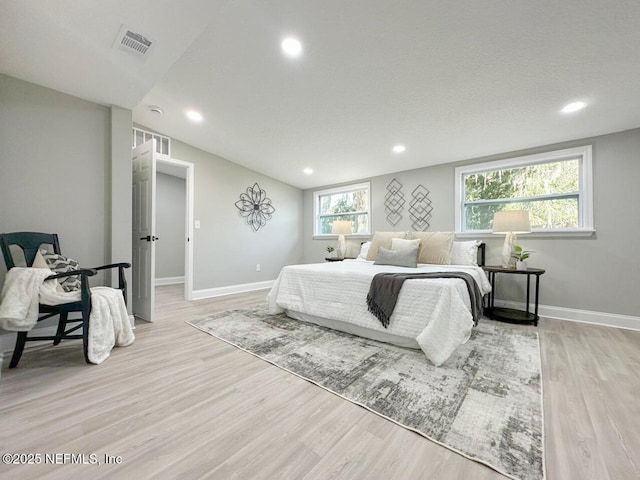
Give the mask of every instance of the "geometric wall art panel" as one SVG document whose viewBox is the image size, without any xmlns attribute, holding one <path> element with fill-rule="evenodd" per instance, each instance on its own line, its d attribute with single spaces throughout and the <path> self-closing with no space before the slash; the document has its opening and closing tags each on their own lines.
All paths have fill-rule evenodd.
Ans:
<svg viewBox="0 0 640 480">
<path fill-rule="evenodd" d="M 431 205 L 431 201 L 428 197 L 430 191 L 421 185 L 419 185 L 413 190 L 409 210 L 410 218 L 412 222 L 412 226 L 415 231 L 426 231 L 430 225 L 431 213 L 433 209 Z"/>
<path fill-rule="evenodd" d="M 402 218 L 401 212 L 403 211 L 405 202 L 404 195 L 401 191 L 403 185 L 395 177 L 386 187 L 387 191 L 384 202 L 386 218 L 389 223 L 395 226 Z"/>
</svg>

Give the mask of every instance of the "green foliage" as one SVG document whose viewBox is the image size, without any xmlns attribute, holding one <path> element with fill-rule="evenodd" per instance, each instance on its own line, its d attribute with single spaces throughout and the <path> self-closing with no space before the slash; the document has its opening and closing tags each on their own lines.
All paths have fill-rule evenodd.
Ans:
<svg viewBox="0 0 640 480">
<path fill-rule="evenodd" d="M 522 247 L 518 245 L 514 245 L 513 250 L 511 254 L 511 257 L 519 261 L 523 261 L 529 258 L 531 252 L 532 254 L 533 252 L 534 251 L 529 251 L 523 250 L 523 248 Z"/>
<path fill-rule="evenodd" d="M 368 231 L 368 215 L 360 212 L 366 212 L 368 203 L 367 195 L 365 190 L 361 190 L 351 192 L 322 196 L 320 199 L 320 234 L 330 234 L 332 230 L 332 222 L 339 220 L 351 221 L 353 233 L 360 233 Z"/>
<path fill-rule="evenodd" d="M 326 249 L 326 251 L 330 254 L 335 250 L 334 247 L 330 246 L 327 246 Z"/>
<path fill-rule="evenodd" d="M 579 164 L 578 160 L 568 160 L 522 167 L 465 175 L 465 206 L 466 230 L 487 230 L 491 228 L 493 217 L 497 211 L 508 210 L 529 210 L 532 228 L 574 228 L 579 226 L 578 218 Z M 548 195 L 563 195 L 559 198 L 544 198 Z"/>
</svg>

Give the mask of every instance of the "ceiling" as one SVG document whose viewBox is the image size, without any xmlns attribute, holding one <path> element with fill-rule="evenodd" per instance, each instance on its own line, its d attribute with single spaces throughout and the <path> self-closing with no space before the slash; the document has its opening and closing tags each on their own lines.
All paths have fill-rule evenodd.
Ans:
<svg viewBox="0 0 640 480">
<path fill-rule="evenodd" d="M 548 0 L 533 2 L 494 1 L 358 0 L 214 0 L 118 0 L 88 1 L 0 0 L 0 72 L 99 103 L 132 109 L 134 122 L 295 186 L 307 188 L 640 127 L 640 1 Z M 154 40 L 154 46 L 145 61 L 111 47 L 123 23 Z M 299 59 L 287 58 L 279 48 L 284 36 L 297 35 L 304 47 Z M 569 115 L 559 112 L 565 104 L 579 100 L 589 104 L 584 110 Z M 186 109 L 198 110 L 205 119 L 196 125 L 185 117 Z M 390 149 L 397 144 L 406 145 L 406 152 L 397 155 Z M 149 105 L 161 106 L 164 115 L 149 112 Z M 311 168 L 315 173 L 306 176 L 302 169 Z"/>
</svg>

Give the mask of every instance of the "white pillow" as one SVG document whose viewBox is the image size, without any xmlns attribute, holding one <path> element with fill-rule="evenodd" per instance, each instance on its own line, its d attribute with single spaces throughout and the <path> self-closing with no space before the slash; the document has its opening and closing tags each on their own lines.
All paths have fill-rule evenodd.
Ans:
<svg viewBox="0 0 640 480">
<path fill-rule="evenodd" d="M 392 238 L 391 243 L 391 250 L 397 251 L 410 250 L 416 247 L 420 248 L 420 239 L 410 240 L 399 238 Z"/>
<path fill-rule="evenodd" d="M 39 249 L 35 256 L 34 261 L 31 268 L 43 268 L 51 271 L 52 275 L 56 273 L 50 270 L 50 268 L 45 259 L 42 253 L 40 253 L 44 250 Z M 65 291 L 61 284 L 58 281 L 54 282 L 56 287 L 56 291 L 61 292 L 65 292 Z"/>
<path fill-rule="evenodd" d="M 371 241 L 367 241 L 362 244 L 357 258 L 362 260 L 366 260 L 369 250 L 370 247 L 372 242 Z"/>
<path fill-rule="evenodd" d="M 477 266 L 477 254 L 478 246 L 482 243 L 476 239 L 471 241 L 453 242 L 451 257 L 451 264 L 456 265 L 473 265 Z"/>
<path fill-rule="evenodd" d="M 42 268 L 46 269 L 51 270 L 48 265 L 43 256 L 40 250 L 38 250 L 34 259 L 32 266 L 32 268 Z"/>
</svg>

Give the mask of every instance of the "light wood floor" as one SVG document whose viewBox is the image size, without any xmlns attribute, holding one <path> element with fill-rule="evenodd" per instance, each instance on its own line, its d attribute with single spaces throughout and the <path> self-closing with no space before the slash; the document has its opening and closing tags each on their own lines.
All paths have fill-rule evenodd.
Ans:
<svg viewBox="0 0 640 480">
<path fill-rule="evenodd" d="M 157 323 L 137 325 L 135 344 L 114 350 L 111 357 L 100 366 L 85 365 L 77 341 L 26 350 L 18 368 L 8 371 L 6 358 L 0 382 L 0 453 L 41 453 L 42 464 L 18 466 L 0 464 L 0 478 L 170 479 L 175 478 L 254 479 L 499 479 L 504 477 L 288 373 L 186 325 L 184 321 L 211 313 L 263 303 L 266 291 L 189 302 L 182 301 L 180 288 L 170 286 L 157 288 L 158 316 Z M 547 479 L 640 479 L 640 332 L 542 319 L 538 328 L 541 340 L 544 392 Z M 80 454 L 95 454 L 102 465 L 45 464 L 45 454 Z M 121 464 L 104 465 L 104 455 L 121 456 Z"/>
</svg>

